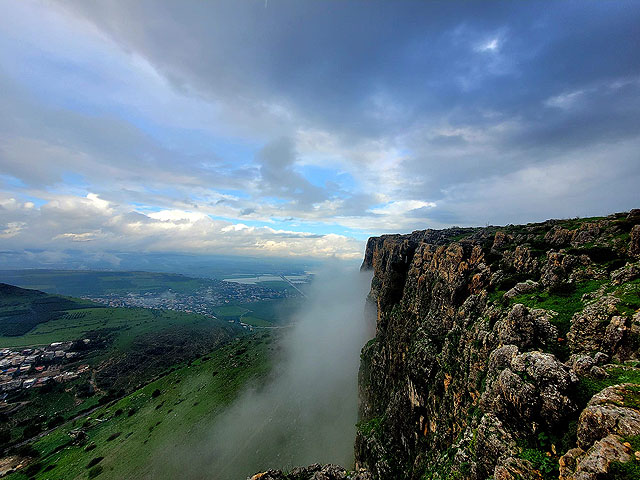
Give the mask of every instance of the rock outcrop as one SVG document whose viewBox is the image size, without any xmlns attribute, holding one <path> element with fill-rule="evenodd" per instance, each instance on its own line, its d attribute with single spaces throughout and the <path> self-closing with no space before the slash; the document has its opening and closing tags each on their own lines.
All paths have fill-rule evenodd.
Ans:
<svg viewBox="0 0 640 480">
<path fill-rule="evenodd" d="M 247 480 L 371 480 L 371 476 L 367 472 L 363 471 L 350 472 L 339 466 L 330 464 L 326 465 L 315 464 L 307 467 L 299 467 L 295 468 L 289 472 L 283 472 L 279 470 L 271 470 L 253 475 Z"/>
<path fill-rule="evenodd" d="M 356 446 L 356 467 L 366 469 L 374 479 L 549 479 L 601 479 L 616 469 L 640 468 L 634 446 L 640 440 L 638 416 L 640 383 L 640 274 L 640 215 L 636 211 L 597 219 L 556 221 L 518 226 L 416 231 L 409 235 L 390 235 L 369 239 L 362 268 L 374 270 L 369 298 L 378 308 L 376 336 L 362 350 L 359 383 L 361 402 Z"/>
</svg>

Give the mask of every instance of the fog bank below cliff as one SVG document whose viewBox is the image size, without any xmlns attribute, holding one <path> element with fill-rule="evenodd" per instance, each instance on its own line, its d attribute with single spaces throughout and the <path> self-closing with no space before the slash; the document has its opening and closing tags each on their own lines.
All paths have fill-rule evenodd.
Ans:
<svg viewBox="0 0 640 480">
<path fill-rule="evenodd" d="M 281 360 L 276 365 L 273 379 L 265 386 L 247 390 L 222 414 L 217 417 L 207 436 L 184 449 L 178 449 L 159 462 L 165 468 L 180 474 L 181 478 L 226 480 L 242 479 L 258 471 L 274 468 L 286 469 L 301 464 L 333 462 L 348 466 L 353 464 L 353 446 L 357 416 L 357 376 L 360 350 L 372 332 L 374 320 L 367 317 L 365 305 L 372 274 L 332 265 L 318 274 L 307 296 L 308 300 L 295 317 L 293 326 L 283 335 Z"/>
</svg>

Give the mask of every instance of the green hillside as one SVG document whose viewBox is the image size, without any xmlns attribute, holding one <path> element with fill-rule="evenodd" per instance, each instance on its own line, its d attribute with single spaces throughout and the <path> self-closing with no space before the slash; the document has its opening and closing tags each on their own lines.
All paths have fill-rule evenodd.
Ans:
<svg viewBox="0 0 640 480">
<path fill-rule="evenodd" d="M 24 289 L 10 285 L 0 283 L 0 336 L 21 336 L 32 330 L 39 324 L 63 317 L 71 311 L 84 308 L 100 308 L 99 306 L 87 301 L 46 294 L 40 291 Z"/>
<path fill-rule="evenodd" d="M 183 466 L 177 456 L 173 459 L 167 457 L 167 452 L 184 453 L 196 448 L 204 440 L 215 416 L 234 399 L 239 390 L 250 381 L 263 377 L 269 371 L 272 352 L 270 333 L 262 333 L 252 337 L 245 337 L 192 362 L 175 368 L 172 372 L 115 402 L 101 407 L 86 416 L 64 424 L 35 442 L 30 450 L 32 461 L 24 470 L 5 477 L 10 480 L 25 480 L 29 478 L 67 479 L 180 478 L 180 470 Z"/>
<path fill-rule="evenodd" d="M 203 287 L 218 283 L 216 280 L 193 278 L 182 275 L 161 273 L 143 272 L 111 272 L 89 271 L 51 270 L 1 270 L 0 275 L 0 281 L 30 289 L 35 289 L 51 293 L 75 296 L 152 292 L 160 292 L 170 289 L 179 293 L 189 293 Z"/>
</svg>

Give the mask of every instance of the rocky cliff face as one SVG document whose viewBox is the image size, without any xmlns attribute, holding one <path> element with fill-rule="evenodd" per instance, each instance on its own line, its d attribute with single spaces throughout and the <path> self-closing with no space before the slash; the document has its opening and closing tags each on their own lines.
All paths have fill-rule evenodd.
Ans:
<svg viewBox="0 0 640 480">
<path fill-rule="evenodd" d="M 517 226 L 418 231 L 408 235 L 383 236 L 369 239 L 362 268 L 375 271 L 369 297 L 378 307 L 376 336 L 363 348 L 359 378 L 361 405 L 355 449 L 358 468 L 366 468 L 375 479 L 567 479 L 640 478 L 640 210 L 597 219 L 578 219 Z"/>
</svg>

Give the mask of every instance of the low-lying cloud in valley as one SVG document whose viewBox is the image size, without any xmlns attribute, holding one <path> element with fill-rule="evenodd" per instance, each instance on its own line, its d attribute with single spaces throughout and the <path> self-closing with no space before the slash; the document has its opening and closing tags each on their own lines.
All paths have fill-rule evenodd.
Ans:
<svg viewBox="0 0 640 480">
<path fill-rule="evenodd" d="M 335 264 L 316 275 L 304 306 L 294 317 L 295 324 L 282 335 L 280 361 L 276 364 L 271 380 L 265 385 L 245 391 L 212 425 L 199 428 L 186 444 L 167 444 L 153 455 L 154 471 L 173 478 L 220 480 L 236 480 L 269 468 L 286 468 L 318 462 L 331 462 L 347 466 L 353 463 L 353 446 L 357 416 L 357 375 L 360 351 L 368 337 L 373 337 L 375 321 L 365 302 L 371 279 L 371 273 L 345 269 Z"/>
</svg>

